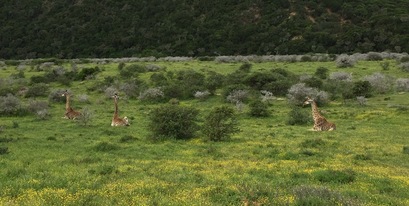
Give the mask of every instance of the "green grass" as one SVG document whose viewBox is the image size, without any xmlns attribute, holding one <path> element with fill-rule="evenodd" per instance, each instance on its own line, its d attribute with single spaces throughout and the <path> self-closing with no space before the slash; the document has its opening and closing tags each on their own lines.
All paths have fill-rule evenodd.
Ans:
<svg viewBox="0 0 409 206">
<path fill-rule="evenodd" d="M 310 132 L 312 125 L 292 126 L 286 124 L 290 108 L 286 101 L 277 100 L 268 108 L 272 116 L 265 118 L 252 118 L 244 111 L 238 114 L 240 132 L 234 135 L 230 141 L 214 142 L 204 141 L 200 133 L 193 139 L 184 141 L 170 140 L 155 142 L 149 140 L 148 116 L 150 110 L 161 104 L 146 104 L 134 99 L 120 100 L 120 115 L 132 118 L 131 127 L 110 127 L 113 110 L 113 101 L 96 92 L 88 92 L 86 88 L 96 81 L 74 82 L 69 89 L 75 94 L 88 94 L 91 104 L 81 103 L 74 99 L 72 106 L 80 110 L 86 107 L 93 111 L 95 117 L 89 126 L 82 126 L 73 121 L 63 119 L 64 104 L 52 103 L 50 111 L 51 119 L 38 121 L 34 116 L 13 117 L 0 116 L 0 149 L 7 152 L 0 152 L 0 205 L 247 205 L 343 205 L 409 205 L 409 169 L 408 152 L 409 111 L 391 105 L 409 106 L 409 93 L 390 93 L 369 98 L 367 106 L 358 106 L 353 100 L 344 103 L 340 100 L 334 101 L 324 108 L 327 119 L 337 124 L 337 130 L 330 132 Z M 253 71 L 274 68 L 284 68 L 299 74 L 313 74 L 320 65 L 326 67 L 331 71 L 342 71 L 353 72 L 355 79 L 377 72 L 384 72 L 377 62 L 359 62 L 354 68 L 337 69 L 334 62 L 308 62 L 304 63 L 253 63 Z M 169 70 L 192 69 L 200 71 L 211 70 L 227 74 L 240 67 L 239 63 L 191 62 L 152 62 Z M 204 101 L 191 100 L 181 101 L 181 105 L 190 105 L 200 110 L 199 124 L 203 123 L 205 115 L 214 107 L 223 103 L 219 95 Z M 96 79 L 117 74 L 117 64 L 101 65 L 104 70 Z M 386 73 L 395 77 L 409 77 L 409 73 L 402 73 L 391 61 L 391 68 Z M 12 66 L 0 71 L 0 77 L 6 77 L 15 71 Z M 25 77 L 42 73 L 27 70 Z M 52 88 L 67 88 L 53 83 Z M 310 112 L 309 106 L 302 109 Z M 147 73 L 143 78 L 149 78 Z"/>
</svg>

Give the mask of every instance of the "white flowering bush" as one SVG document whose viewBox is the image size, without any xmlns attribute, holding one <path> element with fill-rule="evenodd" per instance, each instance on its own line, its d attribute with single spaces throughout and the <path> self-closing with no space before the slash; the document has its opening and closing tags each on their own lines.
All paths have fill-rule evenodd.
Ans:
<svg viewBox="0 0 409 206">
<path fill-rule="evenodd" d="M 139 100 L 144 101 L 158 101 L 163 99 L 165 95 L 161 88 L 149 88 L 142 92 L 141 92 L 138 98 Z"/>
<path fill-rule="evenodd" d="M 211 93 L 207 90 L 205 91 L 196 91 L 194 95 L 195 98 L 202 101 L 208 98 L 209 97 Z"/>
<path fill-rule="evenodd" d="M 378 72 L 371 75 L 365 76 L 364 79 L 365 80 L 369 82 L 374 90 L 375 91 L 382 94 L 386 93 L 392 90 L 394 81 L 392 77 L 384 75 L 385 74 L 379 73 Z"/>
<path fill-rule="evenodd" d="M 346 54 L 342 54 L 338 56 L 335 61 L 336 62 L 336 66 L 340 68 L 354 67 L 353 66 L 355 65 L 356 61 L 356 59 L 352 56 Z"/>
<path fill-rule="evenodd" d="M 397 91 L 409 91 L 409 78 L 398 78 L 396 81 L 396 87 Z"/>
</svg>

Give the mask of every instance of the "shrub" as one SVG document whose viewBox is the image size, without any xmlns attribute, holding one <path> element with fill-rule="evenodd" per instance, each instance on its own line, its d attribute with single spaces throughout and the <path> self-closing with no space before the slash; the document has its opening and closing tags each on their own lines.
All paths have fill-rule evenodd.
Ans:
<svg viewBox="0 0 409 206">
<path fill-rule="evenodd" d="M 260 91 L 261 93 L 261 100 L 262 102 L 267 104 L 271 104 L 276 98 L 273 94 L 272 92 L 265 90 Z"/>
<path fill-rule="evenodd" d="M 231 103 L 236 104 L 240 102 L 245 102 L 247 99 L 249 95 L 249 92 L 246 90 L 233 90 L 226 98 L 227 101 Z"/>
<path fill-rule="evenodd" d="M 141 65 L 137 64 L 131 64 L 133 65 L 129 65 L 122 68 L 118 68 L 119 70 L 119 75 L 124 78 L 128 79 L 129 78 L 134 77 L 138 75 L 138 73 L 142 73 L 146 71 L 145 67 Z"/>
<path fill-rule="evenodd" d="M 353 67 L 355 64 L 356 63 L 356 59 L 352 56 L 346 55 L 347 54 L 342 54 L 338 56 L 335 61 L 336 62 L 336 66 L 340 68 L 342 68 Z"/>
<path fill-rule="evenodd" d="M 210 92 L 206 90 L 207 91 L 196 91 L 194 95 L 195 98 L 202 101 L 208 98 L 210 94 Z"/>
<path fill-rule="evenodd" d="M 308 86 L 311 87 L 319 89 L 321 89 L 323 85 L 323 81 L 319 78 L 312 76 L 314 77 L 307 78 L 302 81 L 304 83 Z"/>
<path fill-rule="evenodd" d="M 46 110 L 50 107 L 49 106 L 48 103 L 44 101 L 30 100 L 27 107 L 28 111 L 35 114 L 36 113 L 39 111 Z"/>
<path fill-rule="evenodd" d="M 356 177 L 356 173 L 352 170 L 350 169 L 340 170 L 336 170 L 328 169 L 326 170 L 321 170 L 313 172 L 313 176 L 319 181 L 323 183 L 337 183 L 344 184 L 354 182 Z"/>
<path fill-rule="evenodd" d="M 21 108 L 21 104 L 19 99 L 16 97 L 10 94 L 6 95 L 8 96 L 0 96 L 0 114 L 4 114 L 8 115 L 17 113 Z"/>
<path fill-rule="evenodd" d="M 372 87 L 369 81 L 356 81 L 358 82 L 354 82 L 352 90 L 354 96 L 371 97 L 372 95 Z"/>
<path fill-rule="evenodd" d="M 115 93 L 118 93 L 118 91 L 114 86 L 110 86 L 106 88 L 104 92 L 105 93 L 105 97 L 109 99 L 113 97 Z"/>
<path fill-rule="evenodd" d="M 217 89 L 222 87 L 223 85 L 224 79 L 225 81 L 225 76 L 221 74 L 217 73 L 213 71 L 209 71 L 205 79 L 205 88 L 212 94 L 214 94 L 216 90 Z"/>
<path fill-rule="evenodd" d="M 96 74 L 97 74 L 102 71 L 101 70 L 100 68 L 96 66 L 97 67 L 91 68 L 84 68 L 76 75 L 76 79 L 79 80 L 84 81 L 82 80 L 90 79 L 94 78 Z"/>
<path fill-rule="evenodd" d="M 339 81 L 344 81 L 348 82 L 352 81 L 352 75 L 351 73 L 341 72 L 334 72 L 330 74 L 330 78 L 328 79 L 332 80 Z"/>
<path fill-rule="evenodd" d="M 50 111 L 49 113 L 48 109 L 44 109 L 36 111 L 36 114 L 35 112 L 37 119 L 41 120 L 45 120 L 50 118 L 51 116 Z"/>
<path fill-rule="evenodd" d="M 311 118 L 309 112 L 305 111 L 307 110 L 303 110 L 299 107 L 295 107 L 295 105 L 288 114 L 288 118 L 287 123 L 289 125 L 303 125 L 307 124 L 311 122 Z"/>
<path fill-rule="evenodd" d="M 402 62 L 399 66 L 399 67 L 402 71 L 409 72 L 409 61 L 405 62 Z"/>
<path fill-rule="evenodd" d="M 397 91 L 409 91 L 409 78 L 398 78 L 396 81 L 396 87 Z"/>
<path fill-rule="evenodd" d="M 318 94 L 318 90 L 317 89 L 306 86 L 305 83 L 299 83 L 292 86 L 291 87 L 288 91 L 287 97 L 289 102 L 292 104 L 297 105 L 302 105 L 302 104 L 307 96 L 314 97 Z"/>
<path fill-rule="evenodd" d="M 82 103 L 90 103 L 89 96 L 85 94 L 81 94 L 79 95 L 78 96 L 78 101 Z"/>
<path fill-rule="evenodd" d="M 164 93 L 161 88 L 149 88 L 142 92 L 141 92 L 138 98 L 139 100 L 149 102 L 158 102 L 164 99 Z"/>
<path fill-rule="evenodd" d="M 358 105 L 362 106 L 366 106 L 367 104 L 367 98 L 366 100 L 365 96 L 357 96 L 356 100 L 357 100 Z"/>
<path fill-rule="evenodd" d="M 62 96 L 62 93 L 66 90 L 62 89 L 55 89 L 57 90 L 52 90 L 48 96 L 48 100 L 51 102 L 60 103 L 62 103 L 66 101 L 66 97 Z"/>
<path fill-rule="evenodd" d="M 94 116 L 92 111 L 90 109 L 86 108 L 85 108 L 81 111 L 81 115 L 77 118 L 77 123 L 80 125 L 85 126 L 89 125 L 92 121 L 93 117 Z"/>
<path fill-rule="evenodd" d="M 239 132 L 237 120 L 234 111 L 231 107 L 225 106 L 219 106 L 221 107 L 216 107 L 212 109 L 205 119 L 202 130 L 204 135 L 206 136 L 208 140 L 213 141 L 220 141 L 229 139 L 232 134 Z"/>
<path fill-rule="evenodd" d="M 26 91 L 25 97 L 46 97 L 48 95 L 49 87 L 47 84 L 41 83 L 37 83 L 39 84 L 35 84 L 28 88 L 27 93 Z"/>
<path fill-rule="evenodd" d="M 379 61 L 383 60 L 383 58 L 381 54 L 377 52 L 369 52 L 368 51 L 366 60 L 371 61 Z"/>
<path fill-rule="evenodd" d="M 268 105 L 265 103 L 260 100 L 262 99 L 256 99 L 249 104 L 250 110 L 249 114 L 253 117 L 267 117 L 269 116 Z"/>
<path fill-rule="evenodd" d="M 198 110 L 194 109 L 194 108 L 168 104 L 159 107 L 155 109 L 151 112 L 149 117 L 150 123 L 149 122 L 150 129 L 152 133 L 152 139 L 168 138 L 183 139 L 187 139 L 193 137 L 195 132 L 199 129 L 195 121 L 197 120 Z"/>
<path fill-rule="evenodd" d="M 368 81 L 371 85 L 375 92 L 383 94 L 388 92 L 392 90 L 394 81 L 392 77 L 387 76 L 381 73 L 374 73 L 374 74 L 364 77 L 364 80 Z"/>
</svg>

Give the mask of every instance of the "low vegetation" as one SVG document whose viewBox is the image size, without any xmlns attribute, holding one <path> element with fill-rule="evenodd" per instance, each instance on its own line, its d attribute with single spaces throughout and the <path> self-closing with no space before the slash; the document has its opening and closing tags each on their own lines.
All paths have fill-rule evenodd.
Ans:
<svg viewBox="0 0 409 206">
<path fill-rule="evenodd" d="M 51 61 L 31 60 L 0 63 L 0 205 L 409 205 L 408 145 L 407 141 L 409 102 L 407 81 L 409 73 L 400 67 L 408 54 L 369 53 L 344 56 L 343 58 L 355 58 L 352 65 L 340 67 L 336 58 L 324 61 L 313 61 L 314 56 L 273 57 L 261 56 L 202 59 L 180 58 L 55 60 Z M 321 114 L 337 125 L 337 130 L 328 132 L 314 132 L 310 106 L 301 105 L 306 95 L 316 98 Z M 114 109 L 113 93 L 120 93 L 119 115 L 129 117 L 130 127 L 110 127 Z M 65 98 L 60 95 L 66 90 L 71 93 L 71 107 L 83 115 L 74 120 L 64 119 Z M 54 73 L 56 78 L 50 78 L 50 73 Z"/>
</svg>

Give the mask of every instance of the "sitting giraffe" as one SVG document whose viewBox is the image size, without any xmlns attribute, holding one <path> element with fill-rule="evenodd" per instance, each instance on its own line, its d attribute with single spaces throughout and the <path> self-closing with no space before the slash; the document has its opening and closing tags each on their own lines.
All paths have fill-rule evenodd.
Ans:
<svg viewBox="0 0 409 206">
<path fill-rule="evenodd" d="M 127 117 L 121 118 L 119 117 L 118 112 L 118 99 L 119 97 L 116 92 L 113 97 L 114 98 L 115 110 L 112 120 L 111 126 L 128 126 L 130 125 Z"/>
<path fill-rule="evenodd" d="M 70 103 L 70 95 L 68 91 L 69 90 L 65 90 L 61 95 L 66 97 L 66 111 L 64 117 L 66 119 L 72 119 L 74 120 L 80 116 L 81 116 L 81 113 L 77 111 L 75 111 L 71 108 Z"/>
<path fill-rule="evenodd" d="M 318 110 L 318 109 L 317 105 L 315 101 L 309 97 L 307 97 L 306 100 L 303 105 L 310 104 L 312 108 L 312 114 L 314 122 L 313 130 L 316 131 L 331 131 L 336 129 L 336 125 L 333 123 L 327 121 L 325 117 L 322 116 Z"/>
</svg>

